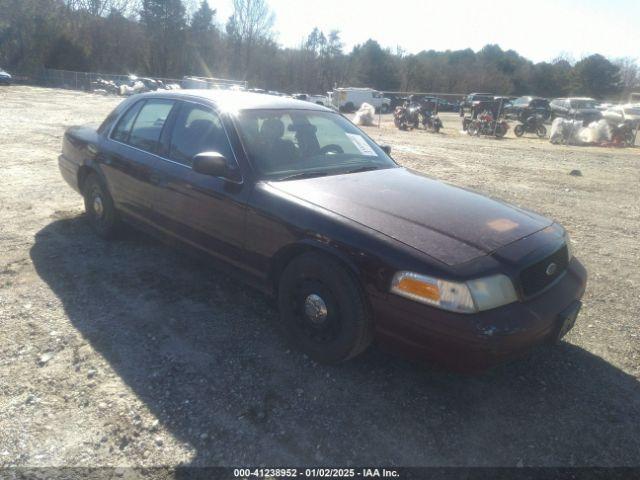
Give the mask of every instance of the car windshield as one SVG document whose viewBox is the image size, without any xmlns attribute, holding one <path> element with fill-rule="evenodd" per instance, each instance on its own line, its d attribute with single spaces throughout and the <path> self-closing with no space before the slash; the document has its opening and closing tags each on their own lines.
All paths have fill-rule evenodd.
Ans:
<svg viewBox="0 0 640 480">
<path fill-rule="evenodd" d="M 254 167 L 266 178 L 280 180 L 347 173 L 396 167 L 395 162 L 388 156 L 356 126 L 337 113 L 308 110 L 246 110 L 238 113 L 236 119 L 239 132 L 246 150 Z"/>
<path fill-rule="evenodd" d="M 596 104 L 595 101 L 591 100 L 572 100 L 571 103 L 571 107 L 575 109 L 592 109 L 596 108 Z"/>
</svg>

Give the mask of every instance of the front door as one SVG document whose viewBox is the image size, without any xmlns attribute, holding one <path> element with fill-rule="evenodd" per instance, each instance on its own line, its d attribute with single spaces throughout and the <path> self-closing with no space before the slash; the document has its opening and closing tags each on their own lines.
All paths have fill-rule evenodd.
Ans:
<svg viewBox="0 0 640 480">
<path fill-rule="evenodd" d="M 248 190 L 242 182 L 235 156 L 220 116 L 206 105 L 184 101 L 180 102 L 170 121 L 170 127 L 163 135 L 163 158 L 154 166 L 154 177 L 157 183 L 154 207 L 161 227 L 170 234 L 213 255 L 238 266 L 244 266 L 244 240 L 245 206 Z M 220 153 L 228 160 L 229 167 L 238 171 L 237 181 L 219 178 L 194 172 L 191 167 L 193 157 L 199 153 L 214 151 Z"/>
</svg>

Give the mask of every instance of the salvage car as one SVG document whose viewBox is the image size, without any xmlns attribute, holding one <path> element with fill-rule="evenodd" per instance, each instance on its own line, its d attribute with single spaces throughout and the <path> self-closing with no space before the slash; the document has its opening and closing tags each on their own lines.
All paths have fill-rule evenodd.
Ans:
<svg viewBox="0 0 640 480">
<path fill-rule="evenodd" d="M 469 112 L 473 112 L 474 104 L 478 104 L 480 102 L 490 102 L 494 101 L 494 94 L 490 93 L 472 93 L 464 97 L 459 106 L 459 113 L 462 118 L 465 114 L 465 108 Z"/>
<path fill-rule="evenodd" d="M 640 124 L 640 105 L 628 104 L 623 105 L 614 105 L 603 112 L 603 117 L 608 121 L 615 124 L 617 123 L 630 122 L 636 126 Z"/>
<path fill-rule="evenodd" d="M 11 85 L 12 81 L 12 76 L 7 72 L 0 68 L 0 84 L 9 85 Z"/>
<path fill-rule="evenodd" d="M 602 117 L 602 112 L 598 109 L 596 100 L 584 97 L 577 97 L 575 98 L 559 98 L 553 99 L 550 103 L 551 119 L 559 118 L 565 118 L 569 119 L 582 120 L 585 126 L 594 121 L 599 121 Z"/>
<path fill-rule="evenodd" d="M 521 96 L 505 105 L 503 110 L 506 118 L 517 120 L 524 122 L 533 115 L 540 115 L 544 121 L 550 119 L 551 112 L 548 99 L 532 96 Z"/>
<path fill-rule="evenodd" d="M 439 181 L 400 166 L 389 156 L 390 148 L 380 146 L 341 114 L 309 102 L 244 92 L 195 90 L 143 93 L 122 102 L 97 128 L 73 127 L 66 130 L 58 166 L 65 180 L 83 196 L 88 221 L 99 236 L 112 239 L 123 221 L 206 254 L 277 300 L 280 325 L 292 344 L 317 362 L 332 363 L 348 360 L 363 351 L 375 340 L 382 346 L 414 358 L 433 360 L 453 369 L 479 370 L 524 354 L 536 346 L 560 340 L 575 323 L 586 282 L 586 270 L 572 254 L 569 237 L 564 227 L 542 216 Z"/>
</svg>

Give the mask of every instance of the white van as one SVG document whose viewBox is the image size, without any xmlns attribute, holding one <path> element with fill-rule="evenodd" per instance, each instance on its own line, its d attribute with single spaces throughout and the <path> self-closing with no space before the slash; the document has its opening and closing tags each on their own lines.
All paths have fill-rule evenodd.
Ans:
<svg viewBox="0 0 640 480">
<path fill-rule="evenodd" d="M 383 97 L 382 93 L 376 90 L 369 88 L 348 88 L 337 88 L 329 93 L 332 105 L 336 108 L 342 111 L 351 112 L 358 110 L 363 103 L 367 103 L 382 111 L 382 113 L 386 113 L 390 111 L 391 99 Z"/>
</svg>

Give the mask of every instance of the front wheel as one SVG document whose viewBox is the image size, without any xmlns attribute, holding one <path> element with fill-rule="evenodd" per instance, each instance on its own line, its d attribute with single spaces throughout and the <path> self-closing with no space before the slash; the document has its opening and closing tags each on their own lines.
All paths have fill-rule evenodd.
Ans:
<svg viewBox="0 0 640 480">
<path fill-rule="evenodd" d="M 373 335 L 371 316 L 363 292 L 351 273 L 331 257 L 320 253 L 311 252 L 303 254 L 293 259 L 284 270 L 279 281 L 278 298 L 281 325 L 292 343 L 311 358 L 321 363 L 334 364 L 346 361 L 364 351 L 372 341 Z"/>
<path fill-rule="evenodd" d="M 547 134 L 547 130 L 545 126 L 541 125 L 539 125 L 536 130 L 536 133 L 539 138 L 545 138 Z"/>
<path fill-rule="evenodd" d="M 524 133 L 524 129 L 523 125 L 516 125 L 514 128 L 514 133 L 517 137 L 521 137 Z"/>
<path fill-rule="evenodd" d="M 94 231 L 101 237 L 107 239 L 112 238 L 117 231 L 119 226 L 119 221 L 117 212 L 114 206 L 113 200 L 106 187 L 96 173 L 89 174 L 84 183 L 83 190 L 85 209 L 90 224 Z"/>
</svg>

